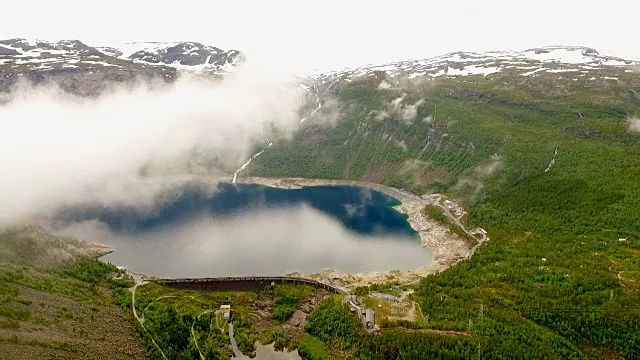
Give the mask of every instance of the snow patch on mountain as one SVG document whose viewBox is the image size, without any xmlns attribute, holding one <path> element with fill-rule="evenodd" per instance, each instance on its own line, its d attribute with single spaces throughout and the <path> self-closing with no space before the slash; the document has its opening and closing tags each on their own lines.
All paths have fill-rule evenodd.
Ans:
<svg viewBox="0 0 640 360">
<path fill-rule="evenodd" d="M 120 58 L 150 65 L 167 65 L 177 69 L 188 70 L 215 70 L 223 72 L 230 72 L 242 59 L 241 53 L 236 50 L 232 50 L 226 51 L 216 47 L 204 45 L 196 42 L 182 42 L 134 42 L 121 44 L 107 48 L 103 48 L 105 52 L 112 54 Z"/>
<path fill-rule="evenodd" d="M 355 77 L 372 75 L 376 72 L 384 72 L 389 76 L 394 77 L 399 76 L 411 79 L 426 76 L 433 78 L 443 77 L 488 76 L 498 73 L 510 72 L 524 76 L 532 76 L 542 72 L 556 73 L 575 72 L 597 70 L 610 67 L 635 67 L 640 66 L 640 62 L 602 55 L 592 48 L 576 46 L 549 46 L 519 51 L 458 52 L 426 59 L 402 61 L 379 65 L 369 65 L 321 74 L 314 76 L 322 83 L 344 80 L 349 81 Z"/>
<path fill-rule="evenodd" d="M 66 68 L 66 69 L 83 68 L 83 64 L 91 68 L 98 66 L 127 69 L 135 62 L 145 66 L 163 66 L 183 70 L 227 73 L 232 71 L 244 58 L 242 53 L 236 50 L 225 51 L 216 47 L 204 45 L 196 42 L 161 42 L 127 43 L 114 46 L 93 47 L 76 40 L 46 41 L 45 40 L 16 38 L 17 39 L 0 40 L 0 63 L 2 71 L 23 73 L 34 70 L 38 71 L 50 69 L 41 67 L 40 64 L 46 64 L 55 69 Z M 65 66 L 74 63 L 75 67 Z"/>
</svg>

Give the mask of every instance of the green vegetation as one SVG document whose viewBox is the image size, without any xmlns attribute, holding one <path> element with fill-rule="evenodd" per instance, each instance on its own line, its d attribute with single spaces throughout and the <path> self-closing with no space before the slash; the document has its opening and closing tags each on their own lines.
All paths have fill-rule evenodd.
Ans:
<svg viewBox="0 0 640 360">
<path fill-rule="evenodd" d="M 144 325 L 149 333 L 140 330 L 147 344 L 147 350 L 157 353 L 157 357 L 161 357 L 151 339 L 152 337 L 168 358 L 184 359 L 199 358 L 198 349 L 211 358 L 224 358 L 231 354 L 230 341 L 227 331 L 227 321 L 220 315 L 216 315 L 215 311 L 223 304 L 232 304 L 234 327 L 239 348 L 248 354 L 255 352 L 254 341 L 250 340 L 247 330 L 250 326 L 245 319 L 248 312 L 248 307 L 255 298 L 257 294 L 249 293 L 193 291 L 175 289 L 153 283 L 149 283 L 138 288 L 136 294 L 136 308 L 140 316 L 144 316 L 145 320 Z M 198 347 L 197 348 L 191 332 L 192 325 Z M 130 305 L 130 296 L 128 300 Z"/>
<path fill-rule="evenodd" d="M 197 358 L 198 354 L 194 343 L 190 341 L 191 337 L 190 332 L 191 325 L 194 321 L 194 317 L 187 314 L 179 314 L 173 309 L 158 303 L 151 303 L 145 312 L 145 326 L 149 331 L 158 345 L 169 359 L 190 359 Z"/>
<path fill-rule="evenodd" d="M 309 317 L 305 327 L 306 332 L 325 343 L 330 343 L 335 340 L 340 341 L 342 350 L 346 350 L 350 349 L 360 342 L 364 336 L 365 332 L 357 317 L 350 314 L 348 308 L 341 303 L 340 296 L 335 296 L 330 299 L 324 301 Z"/>
<path fill-rule="evenodd" d="M 221 292 L 181 290 L 153 283 L 136 288 L 136 308 L 139 316 L 144 316 L 144 325 L 149 333 L 139 328 L 140 334 L 144 339 L 151 357 L 162 357 L 151 340 L 153 338 L 168 358 L 199 358 L 198 347 L 206 358 L 224 358 L 233 353 L 231 348 L 227 322 L 221 314 L 215 314 L 222 304 L 231 304 L 235 337 L 238 347 L 243 354 L 251 356 L 256 352 L 256 342 L 267 344 L 273 343 L 276 350 L 288 349 L 293 351 L 302 342 L 312 354 L 321 354 L 317 344 L 305 337 L 301 329 L 294 329 L 285 323 L 297 309 L 317 291 L 308 285 L 279 284 L 271 289 L 265 289 L 257 293 L 249 292 Z M 130 297 L 123 296 L 118 298 L 121 306 L 131 306 Z"/>
<path fill-rule="evenodd" d="M 410 289 L 415 287 L 415 286 L 403 284 L 397 281 L 391 281 L 391 282 L 372 284 L 368 286 L 359 286 L 354 289 L 353 294 L 360 296 L 365 296 L 372 292 L 377 292 L 392 295 L 397 297 L 401 296 L 402 292 Z"/>
<path fill-rule="evenodd" d="M 443 224 L 448 225 L 450 224 L 450 221 L 448 217 L 437 207 L 433 205 L 427 205 L 424 209 L 424 214 L 430 218 L 439 222 Z"/>
<path fill-rule="evenodd" d="M 87 258 L 82 258 L 69 267 L 41 267 L 35 268 L 19 266 L 7 266 L 0 269 L 0 288 L 5 288 L 9 293 L 18 291 L 13 283 L 48 292 L 58 294 L 81 301 L 102 305 L 107 305 L 111 303 L 111 299 L 106 296 L 102 287 L 118 288 L 122 286 L 121 282 L 111 280 L 111 276 L 119 272 L 115 266 Z M 20 297 L 9 298 L 10 295 L 4 295 L 5 300 L 20 302 Z"/>
<path fill-rule="evenodd" d="M 279 322 L 287 321 L 299 306 L 300 306 L 302 302 L 306 300 L 312 292 L 313 288 L 307 285 L 302 285 L 300 286 L 288 284 L 275 286 L 274 295 L 274 303 L 276 307 L 273 315 L 273 319 Z"/>
<path fill-rule="evenodd" d="M 447 226 L 451 232 L 461 237 L 470 248 L 477 244 L 478 241 L 479 240 L 468 234 L 459 226 L 452 220 L 448 216 L 444 214 L 442 210 L 436 206 L 432 205 L 427 205 L 423 210 L 423 214 L 428 217 L 441 223 Z"/>
<path fill-rule="evenodd" d="M 342 304 L 338 296 L 324 302 L 312 313 L 305 328 L 307 332 L 325 344 L 338 343 L 340 351 L 344 354 L 351 354 L 361 359 L 449 359 L 470 358 L 477 353 L 475 349 L 480 341 L 486 341 L 467 336 L 444 336 L 412 329 L 393 329 L 372 334 L 365 332 L 357 317 L 350 313 L 347 307 Z"/>
<path fill-rule="evenodd" d="M 331 355 L 327 350 L 324 344 L 318 339 L 306 333 L 301 337 L 298 347 L 298 352 L 301 357 L 307 360 L 327 360 L 331 359 Z"/>
<path fill-rule="evenodd" d="M 66 252 L 68 244 L 72 246 L 82 246 L 77 241 L 52 236 L 37 228 L 27 227 L 23 229 L 11 230 L 0 234 L 0 347 L 5 357 L 14 359 L 57 358 L 73 359 L 96 358 L 108 354 L 111 359 L 140 359 L 144 357 L 144 349 L 124 319 L 125 313 L 112 304 L 112 293 L 128 292 L 129 282 L 124 279 L 124 273 L 112 265 L 74 253 Z"/>
<path fill-rule="evenodd" d="M 278 141 L 248 168 L 256 176 L 338 178 L 373 181 L 415 192 L 444 192 L 469 209 L 468 227 L 481 226 L 487 230 L 491 240 L 472 257 L 442 273 L 423 280 L 416 293 L 425 321 L 420 328 L 471 331 L 473 339 L 446 340 L 433 334 L 393 332 L 372 338 L 392 357 L 412 358 L 404 347 L 411 343 L 408 339 L 434 349 L 447 343 L 434 358 L 469 358 L 477 355 L 479 343 L 482 358 L 527 357 L 546 358 L 617 357 L 637 358 L 640 351 L 640 214 L 640 135 L 629 132 L 627 118 L 640 113 L 640 100 L 632 94 L 640 90 L 640 80 L 636 73 L 616 73 L 620 82 L 560 79 L 547 74 L 529 78 L 499 74 L 488 78 L 424 80 L 402 89 L 377 90 L 384 74 L 338 85 L 335 91 L 341 115 L 335 127 L 317 127 L 312 120 L 290 141 Z M 351 330 L 314 329 L 333 322 L 327 315 L 307 330 L 327 345 L 339 338 L 344 348 L 353 350 L 362 358 L 368 358 L 369 343 L 356 341 Z M 383 120 L 376 119 L 376 113 L 387 108 L 390 101 L 404 96 L 402 104 L 412 104 L 423 98 L 414 121 L 409 123 L 393 115 Z M 447 220 L 430 209 L 424 211 L 437 220 Z M 341 311 L 332 308 L 331 313 L 341 319 Z M 546 172 L 553 157 L 556 161 Z"/>
<path fill-rule="evenodd" d="M 73 351 L 73 349 L 69 349 L 66 344 L 59 342 L 54 341 L 38 340 L 27 340 L 20 337 L 16 335 L 9 336 L 11 337 L 0 336 L 0 343 L 5 343 L 17 345 L 23 345 L 36 346 L 50 349 L 57 350 Z"/>
</svg>

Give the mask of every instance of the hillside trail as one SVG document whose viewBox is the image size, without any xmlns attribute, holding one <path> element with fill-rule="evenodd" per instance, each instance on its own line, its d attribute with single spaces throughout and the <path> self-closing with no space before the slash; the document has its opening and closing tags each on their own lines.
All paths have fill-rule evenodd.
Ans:
<svg viewBox="0 0 640 360">
<path fill-rule="evenodd" d="M 169 360 L 168 359 L 151 334 L 148 330 L 144 325 L 144 315 L 140 316 L 138 315 L 135 304 L 136 295 L 136 291 L 138 287 L 148 283 L 141 274 L 138 274 L 130 272 L 129 274 L 131 275 L 135 283 L 134 286 L 128 289 L 132 295 L 132 311 L 134 316 L 142 327 L 149 335 L 151 340 L 155 346 L 161 354 L 165 360 Z"/>
<path fill-rule="evenodd" d="M 199 354 L 201 360 L 205 360 L 205 357 L 201 351 L 201 350 L 199 347 L 197 339 L 194 328 L 195 320 L 194 321 L 191 325 L 191 334 L 195 345 L 197 350 L 198 350 Z M 207 313 L 211 312 L 211 310 L 210 310 L 205 310 L 197 316 L 197 319 L 201 318 L 199 317 Z"/>
<path fill-rule="evenodd" d="M 196 335 L 194 329 L 194 323 L 192 323 L 190 331 L 196 348 L 197 349 L 201 360 L 205 360 L 205 358 L 199 347 Z"/>
</svg>

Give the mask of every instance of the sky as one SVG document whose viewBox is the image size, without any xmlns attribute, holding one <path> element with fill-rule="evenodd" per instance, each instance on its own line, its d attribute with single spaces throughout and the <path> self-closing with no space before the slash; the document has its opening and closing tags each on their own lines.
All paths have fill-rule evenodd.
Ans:
<svg viewBox="0 0 640 360">
<path fill-rule="evenodd" d="M 8 2 L 2 6 L 3 18 L 0 24 L 0 38 L 26 37 L 49 40 L 78 39 L 92 45 L 106 45 L 132 41 L 160 41 L 191 40 L 228 49 L 234 48 L 277 65 L 294 69 L 330 69 L 400 60 L 429 57 L 460 50 L 469 51 L 520 49 L 548 45 L 582 45 L 596 48 L 600 53 L 640 60 L 640 49 L 632 38 L 637 32 L 637 12 L 640 8 L 638 2 L 629 0 L 588 1 L 562 0 L 542 0 L 526 2 L 498 0 L 418 1 L 404 0 L 382 1 L 340 0 L 306 1 L 294 0 L 246 1 L 194 1 L 186 0 L 167 2 L 144 0 L 112 0 L 95 5 L 76 0 L 33 0 Z"/>
</svg>

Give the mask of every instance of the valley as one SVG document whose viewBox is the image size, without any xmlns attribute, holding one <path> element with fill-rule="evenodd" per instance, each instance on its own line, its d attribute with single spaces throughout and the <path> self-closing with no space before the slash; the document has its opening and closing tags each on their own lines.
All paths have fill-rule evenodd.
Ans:
<svg viewBox="0 0 640 360">
<path fill-rule="evenodd" d="M 297 351 L 289 355 L 306 359 L 472 359 L 531 358 L 560 359 L 638 359 L 640 349 L 640 185 L 640 74 L 637 61 L 602 55 L 588 46 L 552 46 L 516 51 L 458 52 L 426 59 L 363 66 L 295 78 L 280 86 L 243 72 L 243 54 L 193 42 L 135 44 L 120 49 L 90 46 L 78 41 L 44 42 L 13 39 L 0 42 L 0 125 L 7 125 L 0 150 L 27 157 L 2 156 L 0 165 L 13 171 L 4 181 L 2 221 L 44 225 L 6 228 L 0 235 L 0 349 L 11 356 L 77 358 L 107 354 L 113 358 L 204 359 L 274 352 L 260 344 Z M 172 287 L 161 279 L 268 275 L 306 278 L 346 289 L 349 298 L 302 284 L 275 284 L 249 290 L 210 291 Z M 93 113 L 91 108 L 109 109 L 110 91 L 139 82 L 152 84 L 143 97 L 124 90 L 117 112 Z M 39 91 L 54 83 L 62 92 L 32 101 L 13 92 L 25 83 Z M 25 122 L 32 109 L 45 109 L 59 124 Z M 357 307 L 374 309 L 376 331 L 364 327 Z M 231 324 L 223 325 L 223 304 L 234 310 Z M 75 125 L 88 124 L 96 117 L 99 131 Z M 110 262 L 146 276 L 130 276 Z M 26 137 L 22 148 L 13 132 Z M 90 147 L 94 137 L 101 146 Z"/>
</svg>

